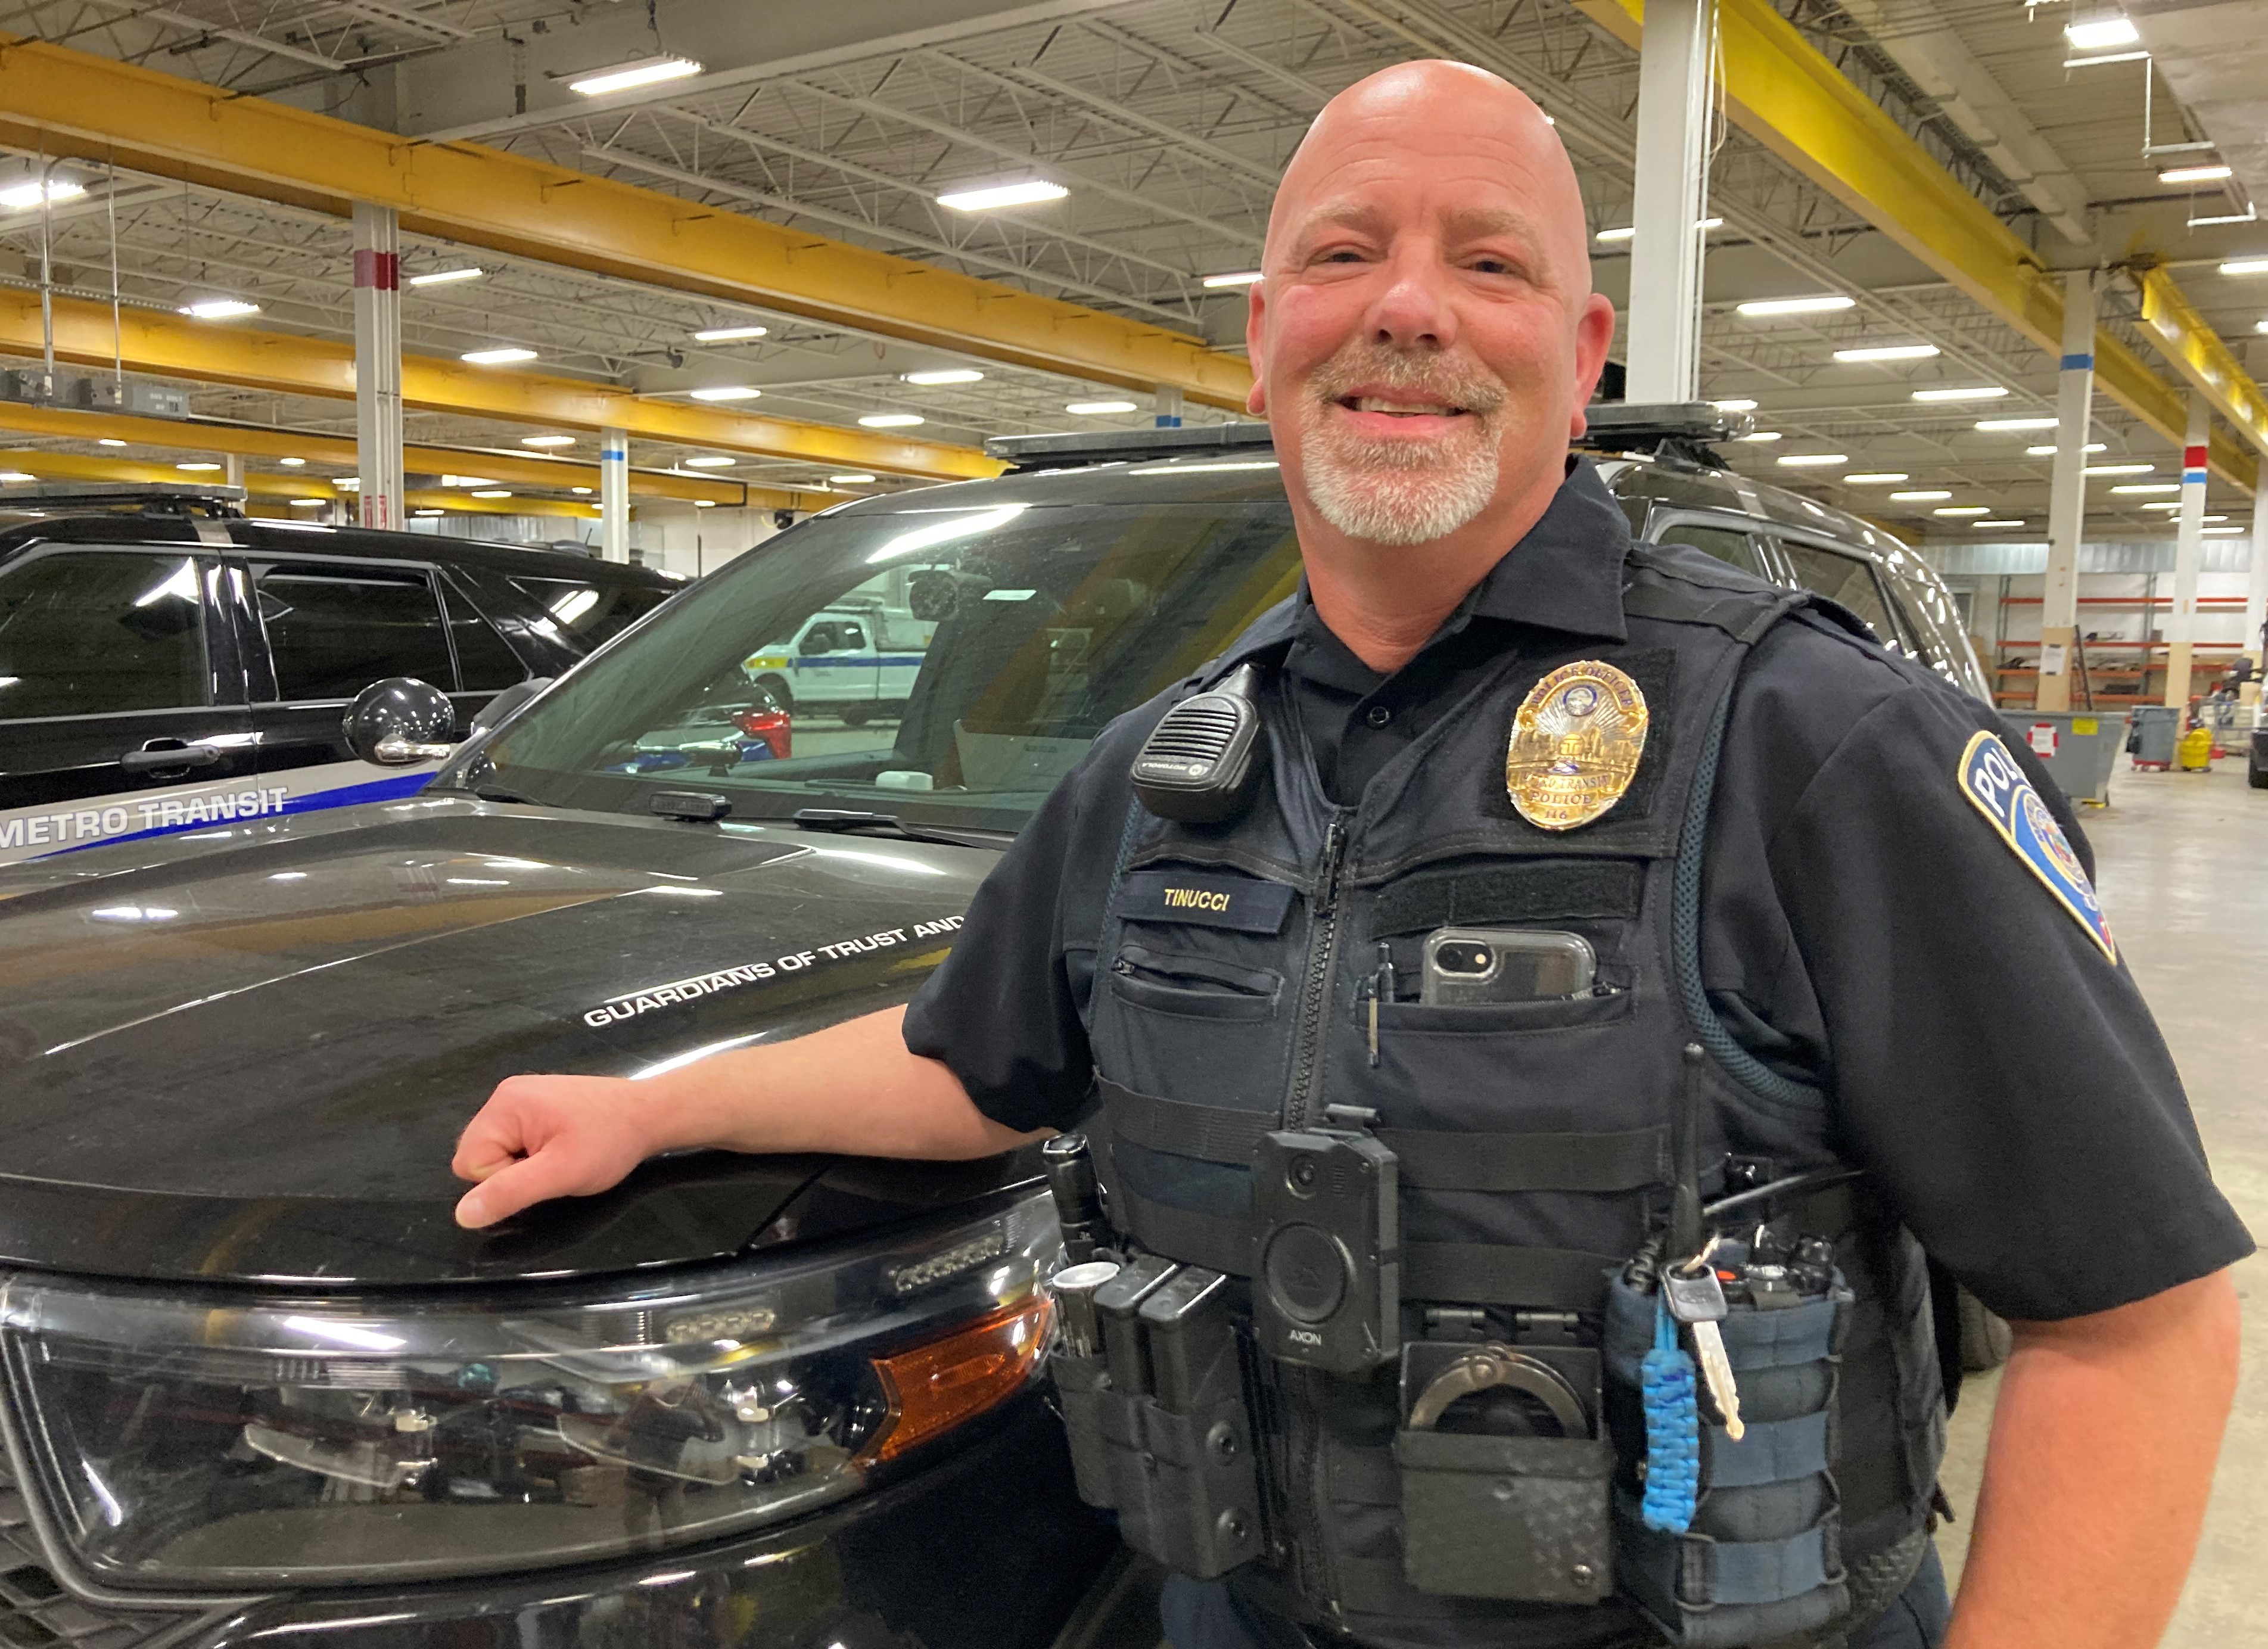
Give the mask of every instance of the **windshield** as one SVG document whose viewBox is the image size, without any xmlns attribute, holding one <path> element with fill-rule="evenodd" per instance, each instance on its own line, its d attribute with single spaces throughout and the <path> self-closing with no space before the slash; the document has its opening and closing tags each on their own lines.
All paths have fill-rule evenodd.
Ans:
<svg viewBox="0 0 2268 1649">
<path fill-rule="evenodd" d="M 1261 613 L 1295 588 L 1299 565 L 1291 515 L 1281 499 L 1146 504 L 918 505 L 911 494 L 903 510 L 815 519 L 681 595 L 656 622 L 579 671 L 488 750 L 467 774 L 475 784 L 549 805 L 647 813 L 657 791 L 692 789 L 726 797 L 737 818 L 785 818 L 804 808 L 851 808 L 983 829 L 1016 831 L 1105 725 L 1219 653 Z"/>
</svg>

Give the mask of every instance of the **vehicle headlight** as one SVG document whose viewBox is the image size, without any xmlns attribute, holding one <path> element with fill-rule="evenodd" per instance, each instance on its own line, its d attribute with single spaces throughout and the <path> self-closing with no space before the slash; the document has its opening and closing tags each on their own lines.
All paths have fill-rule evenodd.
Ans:
<svg viewBox="0 0 2268 1649">
<path fill-rule="evenodd" d="M 402 1579 L 571 1563 L 698 1541 L 778 1520 L 853 1492 L 920 1447 L 1020 1391 L 1037 1373 L 1049 1320 L 1039 1281 L 1060 1248 L 1056 1220 L 1043 1194 L 814 1256 L 591 1284 L 524 1285 L 502 1297 L 460 1290 L 414 1298 L 326 1299 L 177 1288 L 164 1292 L 20 1275 L 0 1281 L 0 1329 L 21 1457 L 58 1533 L 91 1573 L 114 1585 L 216 1588 Z"/>
</svg>

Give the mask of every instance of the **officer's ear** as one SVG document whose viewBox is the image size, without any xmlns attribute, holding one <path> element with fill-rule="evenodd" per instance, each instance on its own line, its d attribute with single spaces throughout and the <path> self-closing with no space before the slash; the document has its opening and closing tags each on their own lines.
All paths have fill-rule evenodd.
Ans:
<svg viewBox="0 0 2268 1649">
<path fill-rule="evenodd" d="M 1263 341 L 1266 298 L 1264 279 L 1252 283 L 1248 289 L 1247 332 L 1248 357 L 1254 379 L 1246 401 L 1247 411 L 1256 416 L 1265 417 L 1267 409 L 1264 380 L 1265 346 Z"/>
</svg>

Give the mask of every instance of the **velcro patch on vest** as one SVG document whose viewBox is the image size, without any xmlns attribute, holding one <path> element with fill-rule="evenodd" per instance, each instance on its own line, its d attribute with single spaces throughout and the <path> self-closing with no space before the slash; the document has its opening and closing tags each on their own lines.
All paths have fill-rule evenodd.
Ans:
<svg viewBox="0 0 2268 1649">
<path fill-rule="evenodd" d="M 1990 732 L 1979 731 L 1970 739 L 1959 764 L 1959 782 L 1963 792 L 2003 840 L 2114 964 L 2117 959 L 2116 944 L 2097 897 L 2076 855 L 2047 805 L 2002 741 Z"/>
<path fill-rule="evenodd" d="M 1204 925 L 1269 935 L 1281 932 L 1295 893 L 1290 886 L 1252 878 L 1198 874 L 1167 870 L 1146 870 L 1125 876 L 1112 902 L 1112 913 L 1123 919 Z"/>
<path fill-rule="evenodd" d="M 1454 925 L 1577 920 L 1628 920 L 1638 915 L 1644 868 L 1632 861 L 1558 859 L 1406 877 L 1385 889 L 1377 899 L 1373 917 L 1373 935 L 1381 938 Z"/>
</svg>

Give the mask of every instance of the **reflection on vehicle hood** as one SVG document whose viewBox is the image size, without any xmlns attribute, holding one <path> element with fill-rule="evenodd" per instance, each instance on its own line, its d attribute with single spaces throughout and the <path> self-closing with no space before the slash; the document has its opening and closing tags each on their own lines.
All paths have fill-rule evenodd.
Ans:
<svg viewBox="0 0 2268 1649">
<path fill-rule="evenodd" d="M 0 1262 L 134 1276 L 428 1282 L 613 1270 L 705 1258 L 949 1196 L 968 1175 L 700 1153 L 648 1166 L 617 1192 L 539 1209 L 491 1234 L 460 1233 L 449 1211 L 463 1188 L 446 1169 L 454 1137 L 500 1078 L 525 1071 L 651 1075 L 721 1049 L 792 1035 L 904 999 L 942 954 L 991 853 L 763 826 L 699 827 L 426 797 L 55 858 L 0 873 Z"/>
</svg>

